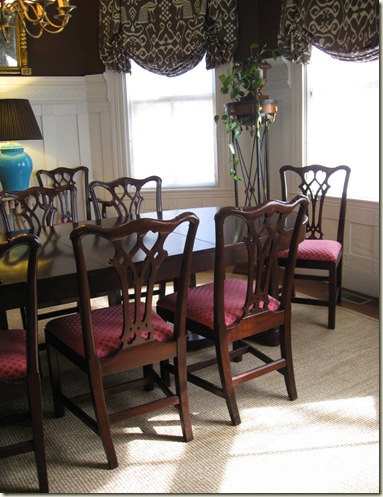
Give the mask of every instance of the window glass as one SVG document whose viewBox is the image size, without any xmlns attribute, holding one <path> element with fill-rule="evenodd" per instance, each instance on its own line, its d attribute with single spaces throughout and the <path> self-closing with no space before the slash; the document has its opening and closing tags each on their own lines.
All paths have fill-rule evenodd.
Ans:
<svg viewBox="0 0 383 497">
<path fill-rule="evenodd" d="M 143 69 L 133 62 L 131 75 L 126 76 L 128 101 L 130 169 L 132 176 L 143 177 L 155 174 L 163 179 L 163 187 L 207 187 L 216 185 L 216 128 L 214 120 L 214 71 L 206 69 L 204 59 L 197 67 L 180 76 L 168 77 L 155 74 Z"/>
<path fill-rule="evenodd" d="M 307 141 L 306 146 L 307 164 L 319 164 L 333 166 L 344 164 L 350 166 L 351 172 L 347 197 L 374 200 L 379 200 L 379 61 L 363 63 L 340 61 L 334 59 L 314 47 L 311 60 L 307 67 Z"/>
</svg>

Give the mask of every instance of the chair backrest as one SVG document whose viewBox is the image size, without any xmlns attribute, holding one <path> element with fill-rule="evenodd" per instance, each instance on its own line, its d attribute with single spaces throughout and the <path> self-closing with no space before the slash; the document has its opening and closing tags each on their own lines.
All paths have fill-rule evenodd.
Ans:
<svg viewBox="0 0 383 497">
<path fill-rule="evenodd" d="M 57 188 L 31 187 L 25 190 L 14 192 L 0 192 L 0 212 L 6 231 L 29 229 L 41 229 L 62 222 L 78 222 L 76 197 L 77 191 L 73 185 L 68 185 Z M 7 206 L 11 200 L 14 204 L 14 212 L 15 226 L 11 225 Z M 60 206 L 64 206 L 64 211 L 60 214 L 59 212 Z"/>
<path fill-rule="evenodd" d="M 75 168 L 63 167 L 59 167 L 52 170 L 40 170 L 36 171 L 36 176 L 39 186 L 44 187 L 49 187 L 58 188 L 69 184 L 75 186 L 77 189 L 77 201 L 82 203 L 83 208 L 85 204 L 85 210 L 84 212 L 87 220 L 91 220 L 91 211 L 89 191 L 89 169 L 85 166 L 80 166 Z M 82 217 L 83 211 L 82 213 L 78 207 L 78 215 Z M 65 212 L 63 205 L 62 212 Z"/>
<path fill-rule="evenodd" d="M 118 217 L 125 218 L 131 216 L 132 214 L 139 215 L 144 198 L 143 193 L 143 187 L 151 186 L 150 183 L 154 183 L 155 187 L 155 195 L 156 205 L 155 210 L 162 213 L 162 178 L 153 175 L 142 179 L 138 179 L 129 177 L 122 177 L 109 182 L 97 181 L 91 182 L 89 186 L 90 196 L 95 213 L 96 219 L 111 217 Z"/>
<path fill-rule="evenodd" d="M 27 372 L 29 376 L 38 375 L 39 373 L 38 353 L 37 318 L 37 266 L 38 256 L 41 244 L 39 238 L 33 234 L 21 234 L 11 238 L 5 242 L 0 243 L 0 259 L 1 263 L 0 276 L 0 284 L 6 283 L 7 276 L 7 272 L 12 273 L 13 271 L 12 267 L 17 264 L 20 268 L 21 261 L 27 261 L 27 264 L 21 264 L 25 269 L 25 288 L 26 328 L 26 355 Z M 5 386 L 0 380 L 0 393 L 5 394 L 5 390 L 8 389 L 10 393 L 15 387 L 9 381 Z M 2 349 L 0 356 L 5 361 L 6 351 Z M 12 364 L 16 369 L 19 365 L 19 364 Z M 14 398 L 18 398 L 21 396 L 16 394 Z M 16 374 L 16 370 L 11 373 Z"/>
<path fill-rule="evenodd" d="M 282 200 L 287 200 L 289 189 L 295 191 L 297 187 L 309 200 L 308 213 L 308 221 L 306 225 L 306 238 L 311 239 L 321 239 L 326 238 L 324 232 L 323 221 L 325 213 L 331 211 L 331 217 L 334 218 L 334 206 L 328 207 L 327 206 L 332 193 L 334 197 L 341 195 L 340 202 L 339 212 L 335 219 L 337 219 L 337 233 L 333 235 L 337 241 L 343 244 L 344 229 L 345 223 L 348 183 L 351 170 L 348 166 L 343 165 L 335 167 L 329 167 L 318 165 L 312 165 L 301 167 L 286 165 L 280 168 L 280 173 L 282 196 Z M 328 234 L 327 238 L 331 238 Z"/>
<path fill-rule="evenodd" d="M 216 326 L 220 329 L 224 328 L 225 316 L 230 304 L 225 301 L 224 290 L 227 267 L 237 261 L 227 261 L 225 255 L 225 233 L 235 230 L 238 236 L 238 242 L 243 242 L 246 255 L 244 265 L 240 272 L 245 274 L 247 279 L 247 291 L 246 298 L 243 304 L 243 314 L 241 319 L 247 318 L 264 311 L 268 308 L 270 293 L 276 294 L 278 289 L 278 252 L 289 247 L 288 261 L 281 290 L 281 309 L 285 309 L 291 302 L 294 272 L 298 245 L 307 207 L 308 201 L 305 196 L 300 195 L 289 202 L 273 200 L 255 207 L 242 208 L 236 207 L 225 207 L 219 210 L 215 216 L 216 232 L 216 252 L 214 282 L 214 303 Z M 231 233 L 230 240 L 234 239 Z"/>
<path fill-rule="evenodd" d="M 185 322 L 186 310 L 186 300 L 189 282 L 193 244 L 199 220 L 193 213 L 184 213 L 171 220 L 162 220 L 141 218 L 109 228 L 90 225 L 81 225 L 74 229 L 71 235 L 77 266 L 81 314 L 85 352 L 89 358 L 95 355 L 90 299 L 91 295 L 89 287 L 87 268 L 89 257 L 98 261 L 105 267 L 105 277 L 109 289 L 114 288 L 120 292 L 122 305 L 113 306 L 119 314 L 117 318 L 121 324 L 120 349 L 118 354 L 129 352 L 133 346 L 154 341 L 151 319 L 151 310 L 154 306 L 153 299 L 154 284 L 167 277 L 167 271 L 163 264 L 166 260 L 173 240 L 176 246 L 175 263 L 179 269 L 179 291 L 174 339 L 186 340 Z M 189 225 L 186 236 L 174 232 L 183 223 Z"/>
</svg>

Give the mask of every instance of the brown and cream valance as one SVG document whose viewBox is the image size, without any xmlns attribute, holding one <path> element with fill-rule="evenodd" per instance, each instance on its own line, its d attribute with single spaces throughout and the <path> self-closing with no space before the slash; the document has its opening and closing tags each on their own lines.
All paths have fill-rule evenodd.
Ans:
<svg viewBox="0 0 383 497">
<path fill-rule="evenodd" d="M 207 70 L 231 60 L 237 45 L 238 33 L 237 0 L 100 0 L 100 58 L 107 68 L 120 72 L 131 72 L 130 58 L 150 72 L 170 76 L 177 76 L 195 67 L 206 53 Z"/>
<path fill-rule="evenodd" d="M 312 46 L 315 46 L 333 57 L 341 60 L 356 61 L 365 61 L 377 59 L 379 55 L 379 0 L 282 0 L 282 7 L 279 38 L 279 46 L 283 48 L 285 57 L 293 62 L 307 63 L 310 59 Z"/>
</svg>

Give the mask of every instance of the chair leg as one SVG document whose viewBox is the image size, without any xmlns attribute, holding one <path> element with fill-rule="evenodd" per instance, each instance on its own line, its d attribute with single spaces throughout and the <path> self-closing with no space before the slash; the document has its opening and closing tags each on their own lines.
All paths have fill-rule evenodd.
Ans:
<svg viewBox="0 0 383 497">
<path fill-rule="evenodd" d="M 285 358 L 286 362 L 286 367 L 283 373 L 286 387 L 288 395 L 290 400 L 297 400 L 297 392 L 294 373 L 291 340 L 291 326 L 281 326 L 279 330 L 280 336 L 280 341 L 281 357 Z"/>
<path fill-rule="evenodd" d="M 34 442 L 34 448 L 39 484 L 39 491 L 43 493 L 49 493 L 48 484 L 47 469 L 46 460 L 43 427 L 43 413 L 40 381 L 38 376 L 36 375 L 35 379 L 30 382 L 29 389 L 29 399 L 31 416 L 31 420 Z"/>
<path fill-rule="evenodd" d="M 27 325 L 26 320 L 26 310 L 23 306 L 21 309 L 20 307 L 20 312 L 22 324 L 22 325 L 25 330 Z"/>
<path fill-rule="evenodd" d="M 114 469 L 118 467 L 118 462 L 112 438 L 105 400 L 103 385 L 101 375 L 97 372 L 91 371 L 89 368 L 89 375 L 88 377 L 93 405 L 97 422 L 98 431 L 102 441 L 104 449 L 110 469 Z"/>
<path fill-rule="evenodd" d="M 170 374 L 168 370 L 169 360 L 165 360 L 160 362 L 160 376 L 165 385 L 169 387 L 170 385 Z"/>
<path fill-rule="evenodd" d="M 144 378 L 153 378 L 153 366 L 154 365 L 151 364 L 143 366 L 143 374 Z M 154 383 L 153 381 L 149 384 L 145 385 L 145 391 L 152 391 L 154 388 Z"/>
<path fill-rule="evenodd" d="M 55 348 L 47 344 L 47 352 L 49 371 L 52 393 L 54 408 L 55 417 L 58 418 L 63 417 L 65 413 L 63 404 L 61 398 L 61 382 L 59 364 L 58 353 Z"/>
<path fill-rule="evenodd" d="M 8 324 L 7 313 L 5 309 L 1 309 L 0 312 L 0 330 L 7 330 L 8 328 Z"/>
<path fill-rule="evenodd" d="M 341 304 L 342 296 L 342 269 L 343 265 L 342 258 L 338 265 L 337 270 L 337 304 Z"/>
<path fill-rule="evenodd" d="M 162 297 L 166 295 L 166 281 L 161 281 L 159 284 L 159 296 Z"/>
<path fill-rule="evenodd" d="M 188 396 L 187 379 L 186 360 L 182 361 L 181 362 L 177 356 L 174 360 L 175 375 L 175 379 L 176 391 L 180 401 L 178 408 L 180 417 L 181 427 L 183 435 L 184 441 L 187 442 L 193 440 L 193 434 L 190 413 L 189 401 Z"/>
<path fill-rule="evenodd" d="M 328 320 L 328 329 L 335 329 L 335 318 L 336 314 L 337 296 L 337 271 L 335 267 L 329 271 L 329 297 Z"/>
<path fill-rule="evenodd" d="M 237 350 L 237 349 L 242 347 L 241 343 L 237 341 L 235 342 L 233 342 L 233 350 Z M 242 362 L 243 356 L 241 355 L 231 359 L 234 360 L 232 361 L 237 363 Z"/>
<path fill-rule="evenodd" d="M 230 363 L 229 346 L 227 342 L 223 344 L 217 339 L 216 344 L 217 363 L 221 380 L 224 397 L 225 398 L 232 424 L 237 425 L 241 423 L 241 421 L 235 396 Z"/>
</svg>

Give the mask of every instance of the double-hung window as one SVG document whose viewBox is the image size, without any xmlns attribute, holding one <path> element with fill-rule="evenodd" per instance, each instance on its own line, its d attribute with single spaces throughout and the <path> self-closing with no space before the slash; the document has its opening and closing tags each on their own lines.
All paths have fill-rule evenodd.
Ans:
<svg viewBox="0 0 383 497">
<path fill-rule="evenodd" d="M 128 109 L 129 154 L 130 172 L 132 176 L 141 178 L 154 174 L 159 175 L 162 179 L 164 188 L 202 188 L 213 187 L 217 185 L 216 134 L 216 126 L 214 120 L 214 70 L 206 70 L 204 59 L 197 67 L 180 76 L 168 77 L 155 74 L 143 69 L 132 62 L 132 73 L 126 77 Z"/>
<path fill-rule="evenodd" d="M 348 198 L 364 199 L 377 201 L 379 197 L 379 61 L 361 63 L 336 60 L 317 49 L 313 48 L 312 57 L 306 68 L 307 84 L 307 110 L 306 163 L 334 166 L 344 164 L 351 167 L 351 172 L 348 193 Z"/>
</svg>

